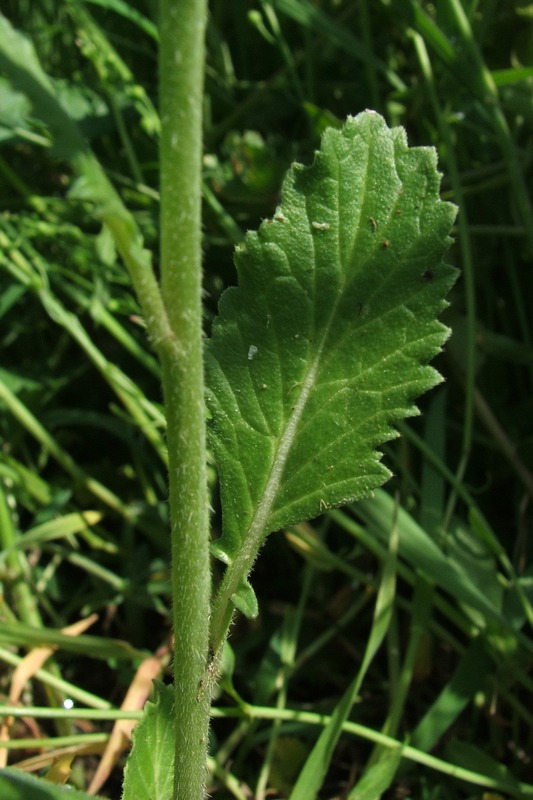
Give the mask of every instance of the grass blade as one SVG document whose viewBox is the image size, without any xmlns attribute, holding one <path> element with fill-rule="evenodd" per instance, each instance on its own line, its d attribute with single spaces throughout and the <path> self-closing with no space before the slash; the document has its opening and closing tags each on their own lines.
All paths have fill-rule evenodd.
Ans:
<svg viewBox="0 0 533 800">
<path fill-rule="evenodd" d="M 389 627 L 393 608 L 396 583 L 396 558 L 398 542 L 397 528 L 393 526 L 391 530 L 390 545 L 376 600 L 373 623 L 361 665 L 356 676 L 336 707 L 327 725 L 309 755 L 290 796 L 290 800 L 311 800 L 316 797 L 326 775 L 335 747 L 342 732 L 343 726 L 354 704 L 367 671 L 381 645 Z"/>
</svg>

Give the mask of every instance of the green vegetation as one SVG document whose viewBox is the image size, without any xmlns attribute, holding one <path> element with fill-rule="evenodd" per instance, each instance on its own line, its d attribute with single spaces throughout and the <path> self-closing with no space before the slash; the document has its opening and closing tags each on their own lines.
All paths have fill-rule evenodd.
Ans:
<svg viewBox="0 0 533 800">
<path fill-rule="evenodd" d="M 221 672 L 211 713 L 207 790 L 211 796 L 241 800 L 248 797 L 454 800 L 533 796 L 531 686 L 531 499 L 533 335 L 528 298 L 532 297 L 531 113 L 533 16 L 528 4 L 443 0 L 434 7 L 411 0 L 210 2 L 207 21 L 205 91 L 202 97 L 202 2 L 149 4 L 145 2 L 8 1 L 0 35 L 0 302 L 2 357 L 0 372 L 0 678 L 3 762 L 49 778 L 39 784 L 12 769 L 0 773 L 1 800 L 46 800 L 91 792 L 119 800 L 129 720 L 138 719 L 155 677 L 157 683 L 126 771 L 123 800 L 200 798 L 208 711 L 217 669 Z M 455 245 L 445 258 L 463 271 L 442 320 L 454 333 L 435 365 L 447 381 L 417 402 L 424 414 L 408 423 L 416 396 L 438 383 L 428 363 L 446 339 L 446 327 L 435 321 L 456 274 L 441 262 L 454 212 L 449 200 L 459 206 Z M 200 313 L 205 334 L 210 441 L 206 459 Z M 212 507 L 214 600 L 209 633 L 208 508 Z M 444 175 L 441 196 L 431 148 L 435 146 Z M 280 197 L 283 174 L 294 160 L 314 167 L 293 169 Z M 332 450 L 335 428 L 355 419 Z M 176 46 L 187 68 L 173 70 Z M 381 464 L 371 450 L 386 443 Z M 203 302 L 198 268 L 203 253 Z M 391 442 L 393 421 L 403 436 Z M 222 645 L 232 619 L 230 646 Z"/>
</svg>

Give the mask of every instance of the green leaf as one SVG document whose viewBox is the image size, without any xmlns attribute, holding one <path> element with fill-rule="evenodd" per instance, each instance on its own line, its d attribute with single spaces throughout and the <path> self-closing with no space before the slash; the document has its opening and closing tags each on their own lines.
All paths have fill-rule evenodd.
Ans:
<svg viewBox="0 0 533 800">
<path fill-rule="evenodd" d="M 31 136 L 33 132 L 28 122 L 30 107 L 28 100 L 21 93 L 14 91 L 8 81 L 0 76 L 0 142 L 14 138 L 17 136 L 28 134 Z"/>
<path fill-rule="evenodd" d="M 355 508 L 357 515 L 365 521 L 368 531 L 378 540 L 386 542 L 393 519 L 397 519 L 400 539 L 399 551 L 402 559 L 413 568 L 420 571 L 428 580 L 454 597 L 455 601 L 476 612 L 478 624 L 484 619 L 499 627 L 506 628 L 512 636 L 517 634 L 506 626 L 506 621 L 501 612 L 500 601 L 495 606 L 491 598 L 495 594 L 493 586 L 487 595 L 485 586 L 479 585 L 473 582 L 470 575 L 457 558 L 451 559 L 449 555 L 443 552 L 405 509 L 396 507 L 395 502 L 384 490 L 379 490 L 372 500 L 362 500 Z"/>
<path fill-rule="evenodd" d="M 236 591 L 232 596 L 232 601 L 237 609 L 238 609 L 247 617 L 251 619 L 255 618 L 258 613 L 258 601 L 252 586 L 251 585 L 248 580 L 242 580 Z"/>
<path fill-rule="evenodd" d="M 398 770 L 402 758 L 403 748 L 393 749 L 383 750 L 378 761 L 370 765 L 365 771 L 363 775 L 348 796 L 348 800 L 380 800 L 385 792 L 391 785 Z"/>
<path fill-rule="evenodd" d="M 374 611 L 373 622 L 363 658 L 357 674 L 337 704 L 328 723 L 324 728 L 310 753 L 288 800 L 310 800 L 316 798 L 325 778 L 336 746 L 342 732 L 342 728 L 356 700 L 366 674 L 388 631 L 392 617 L 396 587 L 396 563 L 398 544 L 398 532 L 397 527 L 394 522 L 391 529 L 388 555 L 384 565 Z"/>
<path fill-rule="evenodd" d="M 102 513 L 95 511 L 86 511 L 81 513 L 75 512 L 58 517 L 36 526 L 27 531 L 14 542 L 0 552 L 0 565 L 4 562 L 7 555 L 17 549 L 27 549 L 51 540 L 66 538 L 78 533 L 86 531 L 88 527 L 97 523 L 102 519 Z"/>
<path fill-rule="evenodd" d="M 12 84 L 13 92 L 24 94 L 31 105 L 33 115 L 45 121 L 53 135 L 54 154 L 70 159 L 86 148 L 77 128 L 56 98 L 53 85 L 41 66 L 32 43 L 25 35 L 13 28 L 7 19 L 0 13 L 0 67 Z"/>
<path fill-rule="evenodd" d="M 526 796 L 523 791 L 519 782 L 510 772 L 506 765 L 497 761 L 474 743 L 454 738 L 447 743 L 445 750 L 446 757 L 455 764 L 464 768 L 478 773 L 497 782 L 499 787 L 503 788 L 514 796 L 520 798 Z"/>
<path fill-rule="evenodd" d="M 88 635 L 69 636 L 58 630 L 31 626 L 20 622 L 2 622 L 0 629 L 0 645 L 6 646 L 43 647 L 52 647 L 85 655 L 92 658 L 109 659 L 130 659 L 133 663 L 147 656 L 143 651 L 137 650 L 125 641 L 103 637 Z"/>
<path fill-rule="evenodd" d="M 33 777 L 15 768 L 8 768 L 0 771 L 0 799 L 5 800 L 68 800 L 99 800 L 95 795 L 90 796 L 82 792 L 77 791 L 69 786 L 61 786 Z"/>
<path fill-rule="evenodd" d="M 439 176 L 434 148 L 409 148 L 403 128 L 389 128 L 376 112 L 365 112 L 348 120 L 342 130 L 327 130 L 311 168 L 294 165 L 284 183 L 281 206 L 235 250 L 240 287 L 225 291 L 206 352 L 207 397 L 212 416 L 210 436 L 219 471 L 223 513 L 223 533 L 214 550 L 229 565 L 239 556 L 239 571 L 224 589 L 231 597 L 250 569 L 261 544 L 268 533 L 370 493 L 390 476 L 376 447 L 397 436 L 393 422 L 417 413 L 413 399 L 439 382 L 440 375 L 426 363 L 439 352 L 450 331 L 435 319 L 446 305 L 444 298 L 456 277 L 456 271 L 442 262 L 456 208 L 439 200 Z"/>
<path fill-rule="evenodd" d="M 413 746 L 425 752 L 430 752 L 439 739 L 453 724 L 459 715 L 472 700 L 477 691 L 483 690 L 492 666 L 484 641 L 480 637 L 472 640 L 463 654 L 454 673 L 416 727 L 411 740 Z"/>
<path fill-rule="evenodd" d="M 172 796 L 173 786 L 175 747 L 174 724 L 174 694 L 172 686 L 165 686 L 155 682 L 155 700 L 147 703 L 144 715 L 133 733 L 133 748 L 126 764 L 122 800 L 139 800 L 144 797 L 153 800 L 169 800 Z"/>
<path fill-rule="evenodd" d="M 141 30 L 153 39 L 158 41 L 159 37 L 157 26 L 147 17 L 135 9 L 128 3 L 121 0 L 87 0 L 91 4 L 102 7 L 110 11 L 113 11 L 128 20 L 133 24 L 138 26 Z M 79 2 L 79 0 L 70 0 L 70 2 Z"/>
</svg>

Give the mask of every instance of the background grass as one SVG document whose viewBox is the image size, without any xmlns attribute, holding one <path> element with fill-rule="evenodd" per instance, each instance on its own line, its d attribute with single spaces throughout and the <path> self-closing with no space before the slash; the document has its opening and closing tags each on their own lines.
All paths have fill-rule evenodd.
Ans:
<svg viewBox="0 0 533 800">
<path fill-rule="evenodd" d="M 351 684 L 358 694 L 334 753 L 322 756 L 326 777 L 319 798 L 418 798 L 426 800 L 533 796 L 531 642 L 533 453 L 533 271 L 532 151 L 533 15 L 527 2 L 441 0 L 433 5 L 406 0 L 258 0 L 212 1 L 209 18 L 204 157 L 206 332 L 222 289 L 235 280 L 231 251 L 244 232 L 274 211 L 284 170 L 293 159 L 309 163 L 323 129 L 365 108 L 375 108 L 392 124 L 405 125 L 411 145 L 436 145 L 444 175 L 443 196 L 461 206 L 450 261 L 462 269 L 446 319 L 454 334 L 437 365 L 447 382 L 422 400 L 423 417 L 402 427 L 402 438 L 385 449 L 395 477 L 375 498 L 270 538 L 253 573 L 262 615 L 254 624 L 240 620 L 230 637 L 235 663 L 229 661 L 215 709 L 211 793 L 217 797 L 288 797 L 326 717 L 341 711 Z M 68 165 L 55 155 L 46 126 L 33 116 L 27 100 L 2 79 L 0 85 L 0 305 L 2 356 L 0 371 L 0 578 L 3 590 L 0 608 L 0 690 L 7 706 L 14 665 L 34 642 L 29 626 L 55 630 L 97 612 L 92 639 L 54 640 L 61 648 L 24 690 L 24 720 L 11 726 L 9 762 L 16 765 L 43 745 L 47 754 L 68 742 L 73 748 L 104 737 L 111 723 L 84 714 L 29 721 L 33 707 L 61 708 L 66 696 L 109 717 L 122 701 L 141 657 L 168 642 L 170 620 L 164 434 L 159 374 L 125 270 L 89 206 L 66 195 L 73 181 Z M 10 22 L 30 37 L 63 105 L 79 125 L 142 230 L 150 249 L 158 252 L 156 2 L 7 1 Z M 79 759 L 72 779 L 84 787 L 97 761 L 93 755 Z M 374 609 L 377 592 L 389 599 L 385 630 L 377 630 Z M 119 798 L 119 770 L 100 794 Z M 362 656 L 379 634 L 383 642 L 367 664 Z M 215 476 L 213 471 L 214 536 L 219 526 Z"/>
</svg>

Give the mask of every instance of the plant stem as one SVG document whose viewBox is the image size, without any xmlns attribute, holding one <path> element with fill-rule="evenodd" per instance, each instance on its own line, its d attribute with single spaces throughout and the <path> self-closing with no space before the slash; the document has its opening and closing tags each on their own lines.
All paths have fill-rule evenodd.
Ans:
<svg viewBox="0 0 533 800">
<path fill-rule="evenodd" d="M 160 350 L 167 421 L 172 562 L 172 584 L 175 646 L 174 665 L 176 744 L 174 800 L 201 800 L 205 787 L 210 695 L 201 689 L 208 659 L 208 627 L 210 604 L 209 535 L 202 339 L 201 269 L 201 182 L 204 39 L 207 8 L 205 0 L 160 0 L 161 223 L 161 289 L 169 324 L 177 344 L 176 348 Z"/>
</svg>

